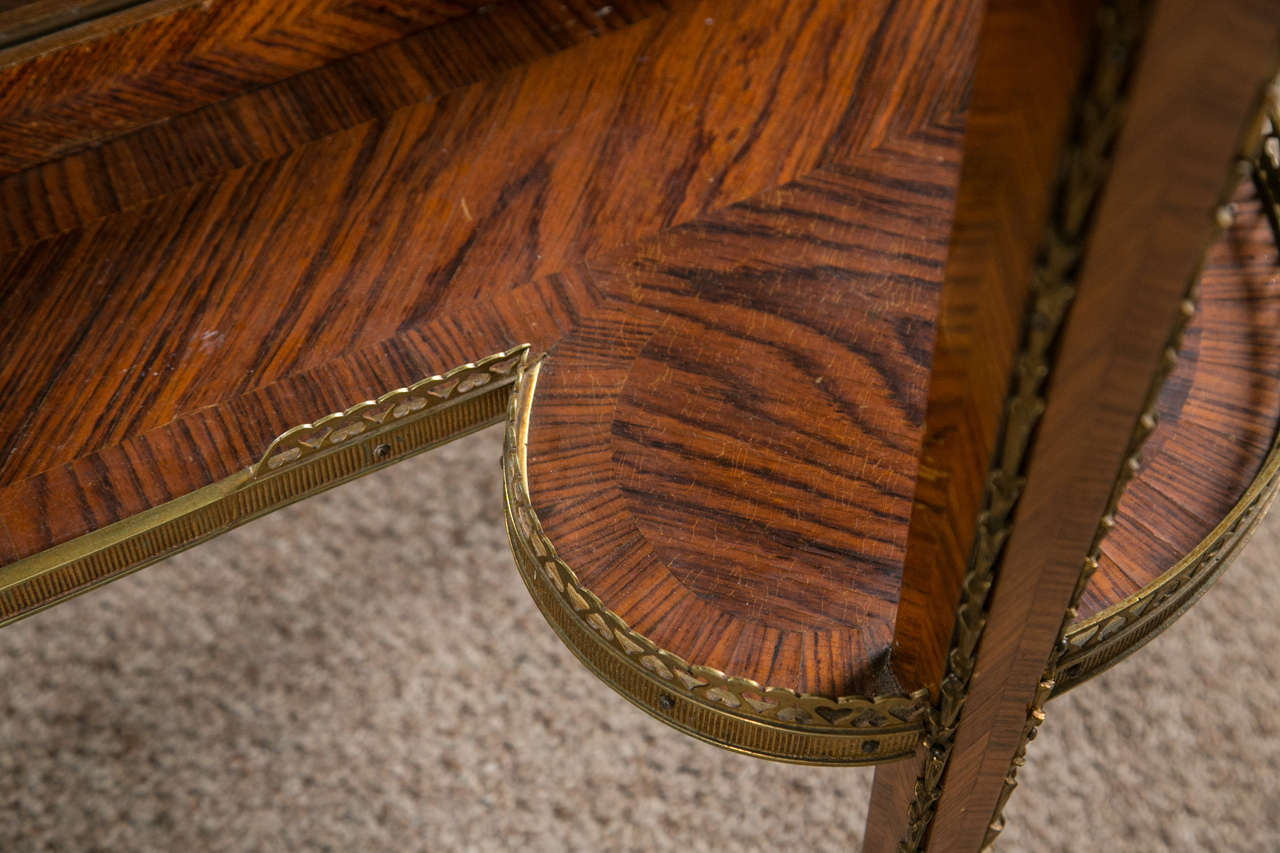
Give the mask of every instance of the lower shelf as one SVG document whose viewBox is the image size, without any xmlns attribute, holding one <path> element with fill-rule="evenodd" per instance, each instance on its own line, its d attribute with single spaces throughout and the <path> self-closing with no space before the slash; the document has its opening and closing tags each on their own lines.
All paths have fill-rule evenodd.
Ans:
<svg viewBox="0 0 1280 853">
<path fill-rule="evenodd" d="M 285 433 L 270 446 L 258 465 L 226 481 L 0 569 L 0 623 L 13 621 L 114 579 L 266 512 L 507 417 L 507 445 L 503 460 L 508 526 L 517 565 L 536 602 L 557 632 L 590 669 L 634 703 L 679 729 L 718 745 L 758 756 L 816 764 L 865 764 L 891 760 L 914 752 L 923 733 L 926 695 L 906 695 L 891 677 L 889 645 L 871 632 L 852 658 L 834 642 L 799 647 L 803 654 L 829 655 L 858 676 L 850 690 L 814 691 L 795 681 L 754 679 L 716 667 L 697 651 L 720 638 L 716 623 L 699 624 L 684 649 L 662 646 L 634 627 L 634 608 L 646 598 L 630 590 L 621 598 L 597 565 L 594 584 L 586 582 L 558 554 L 530 499 L 529 427 L 539 414 L 534 404 L 540 365 L 526 346 L 519 346 Z M 1160 401 L 1161 420 L 1143 468 L 1125 495 L 1082 615 L 1067 635 L 1069 649 L 1055 696 L 1126 657 L 1178 617 L 1218 577 L 1266 511 L 1280 483 L 1280 400 L 1275 387 L 1280 371 L 1280 291 L 1274 242 L 1258 204 L 1245 192 L 1238 201 L 1237 224 L 1215 248 L 1201 284 L 1201 310 L 1186 337 L 1182 358 Z M 859 592 L 892 601 L 893 567 L 873 577 L 879 588 Z M 574 519 L 603 548 L 612 534 L 591 516 Z M 801 661 L 776 661 L 779 672 L 802 670 Z"/>
</svg>

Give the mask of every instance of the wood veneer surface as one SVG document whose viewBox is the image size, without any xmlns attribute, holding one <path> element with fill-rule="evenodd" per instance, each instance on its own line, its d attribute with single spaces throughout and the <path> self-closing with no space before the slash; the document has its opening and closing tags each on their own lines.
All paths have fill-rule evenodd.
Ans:
<svg viewBox="0 0 1280 853">
<path fill-rule="evenodd" d="M 895 664 L 905 680 L 916 687 L 939 684 L 954 631 L 956 610 L 988 490 L 993 454 L 1008 407 L 1007 400 L 1032 282 L 1033 266 L 1053 199 L 1051 183 L 1067 136 L 1075 90 L 1088 57 L 1088 40 L 1097 4 L 1091 0 L 990 0 L 986 5 L 975 68 L 955 220 L 948 251 L 939 316 L 938 345 L 934 351 L 918 483 L 913 503 L 895 634 L 898 642 Z"/>
<path fill-rule="evenodd" d="M 766 683 L 833 695 L 884 693 L 896 689 L 886 666 L 914 476 L 932 323 L 950 204 L 930 189 L 954 172 L 921 162 L 912 182 L 889 183 L 878 169 L 861 176 L 818 174 L 655 240 L 624 271 L 595 275 L 600 288 L 630 287 L 642 302 L 622 319 L 601 315 L 572 332 L 550 354 L 539 378 L 529 436 L 529 476 L 535 507 L 560 555 L 610 608 L 652 641 L 691 660 Z"/>
<path fill-rule="evenodd" d="M 1159 401 L 1161 424 L 1144 449 L 1142 473 L 1128 486 L 1117 511 L 1117 525 L 1104 541 L 1099 571 L 1091 581 L 1079 612 L 1085 619 L 1133 595 L 1195 547 L 1242 495 L 1252 480 L 1276 437 L 1280 399 L 1280 264 L 1275 237 L 1250 182 L 1244 182 L 1235 196 L 1236 222 L 1210 248 L 1200 286 L 1197 314 L 1189 326 L 1174 370 Z"/>
<path fill-rule="evenodd" d="M 128 7 L 140 5 L 141 0 L 0 0 L 0 51 L 47 36 L 66 36 L 68 30 L 85 23 L 119 12 Z"/>
<path fill-rule="evenodd" d="M 2 179 L 0 186 L 0 563 L 31 554 L 211 483 L 252 463 L 284 429 L 519 342 L 547 352 L 531 432 L 531 490 L 549 536 L 605 603 L 670 650 L 736 674 L 819 693 L 882 692 L 895 687 L 884 665 L 893 628 L 941 272 L 949 232 L 978 4 L 970 2 L 813 3 L 621 2 L 605 15 L 548 1 L 500 5 Z M 1172 540 L 1164 530 L 1133 532 L 1098 575 L 1097 607 L 1155 576 L 1219 517 L 1259 460 L 1277 404 L 1259 389 L 1278 361 L 1269 337 L 1240 313 L 1268 292 L 1255 278 L 1245 295 L 1220 248 L 1221 285 L 1207 285 L 1196 354 L 1166 395 L 1166 429 L 1210 429 L 1214 448 L 1241 448 L 1228 482 L 1201 489 Z M 1133 509 L 1184 498 L 1166 473 L 1134 493 Z M 1220 427 L 1241 393 L 1255 411 L 1237 433 Z M 1232 233 L 1264 264 L 1257 216 Z M 1191 439 L 1172 466 L 1186 464 L 1204 446 Z M 1225 366 L 1197 396 L 1220 347 Z M 1152 471 L 1179 443 L 1169 437 L 1152 457 Z"/>
<path fill-rule="evenodd" d="M 325 0 L 153 0 L 0 52 L 0 174 L 12 173 L 104 139 L 211 104 L 390 41 L 483 6 L 482 0 L 394 0 L 374 3 Z"/>
<path fill-rule="evenodd" d="M 814 431 L 805 444 L 776 443 L 773 467 L 795 452 L 837 454 L 797 475 L 826 478 L 784 530 L 763 514 L 757 531 L 718 556 L 720 573 L 755 552 L 751 573 L 793 550 L 819 553 L 825 580 L 805 591 L 802 565 L 760 614 L 792 631 L 818 613 L 821 628 L 851 629 L 863 646 L 835 642 L 835 670 L 821 634 L 803 644 L 818 669 L 798 686 L 844 692 L 861 676 L 861 658 L 885 645 L 927 355 L 932 301 L 945 238 L 976 3 L 865 4 L 853 15 L 843 3 L 765 4 L 700 3 L 621 6 L 605 19 L 617 31 L 569 44 L 547 37 L 545 55 L 447 90 L 428 76 L 370 119 L 364 104 L 307 132 L 291 121 L 308 110 L 279 109 L 287 142 L 273 145 L 262 125 L 237 125 L 232 104 L 137 135 L 18 177 L 7 188 L 49 216 L 9 216 L 11 248 L 0 261 L 5 286 L 1 335 L 24 349 L 0 368 L 5 409 L 1 514 L 13 556 L 30 554 L 249 465 L 281 430 L 424 375 L 525 340 L 550 352 L 546 386 L 599 327 L 612 359 L 621 333 L 662 315 L 678 325 L 682 298 L 666 291 L 694 277 L 693 300 L 718 312 L 746 295 L 738 333 L 759 322 L 771 324 L 738 345 L 730 381 L 785 424 L 787 402 L 801 384 L 835 421 Z M 667 559 L 686 562 L 734 533 L 731 522 L 686 542 L 675 512 L 639 516 Z M 632 421 L 616 429 L 624 462 L 652 475 L 650 400 L 633 384 L 621 409 Z M 563 18 L 534 3 L 488 19 L 492 44 L 525 45 L 536 22 Z M 651 341 L 633 376 L 653 389 L 699 320 Z M 256 109 L 319 85 L 357 101 L 364 81 L 321 71 L 310 82 L 249 96 Z M 198 161 L 203 170 L 87 168 L 141 159 L 133 144 Z M 553 527 L 569 503 L 534 464 L 535 500 Z M 769 400 L 747 382 L 798 357 Z M 702 595 L 732 597 L 744 589 L 708 569 Z M 864 600 L 834 603 L 852 572 L 871 582 Z M 422 37 L 415 46 L 443 63 L 452 41 Z M 746 427 L 732 451 L 749 452 L 772 439 Z M 665 500 L 644 495 L 657 481 L 636 479 L 635 505 Z M 846 472 L 845 450 L 862 456 L 863 473 Z M 775 499 L 761 494 L 750 511 L 766 513 Z M 133 188 L 129 203 L 107 190 L 122 183 Z M 773 337 L 796 339 L 794 352 L 768 344 Z M 234 129 L 213 147 L 209 127 Z M 726 399 L 714 416 L 740 420 Z M 710 473 L 698 460 L 688 460 L 693 479 Z M 680 654 L 700 653 L 659 632 Z M 94 417 L 67 417 L 88 404 Z"/>
</svg>

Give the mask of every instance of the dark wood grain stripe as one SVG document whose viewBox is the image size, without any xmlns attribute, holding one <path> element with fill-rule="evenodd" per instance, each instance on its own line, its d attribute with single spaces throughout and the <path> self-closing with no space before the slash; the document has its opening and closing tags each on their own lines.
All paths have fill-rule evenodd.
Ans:
<svg viewBox="0 0 1280 853">
<path fill-rule="evenodd" d="M 0 56 L 0 174 L 9 174 L 88 145 L 288 77 L 344 56 L 360 52 L 481 7 L 479 0 L 397 0 L 391 3 L 369 4 L 314 0 L 212 0 L 196 4 L 152 4 L 158 14 L 137 16 L 126 12 L 98 23 L 49 47 L 15 48 Z"/>
<path fill-rule="evenodd" d="M 307 142 L 376 120 L 419 101 L 429 101 L 615 29 L 620 29 L 662 11 L 660 3 L 641 0 L 613 4 L 610 14 L 587 19 L 551 0 L 501 3 L 486 14 L 458 17 L 425 31 L 294 76 L 279 83 L 141 129 L 0 180 L 0 256 L 30 243 L 181 189 L 208 182 L 223 173 L 282 156 Z"/>
</svg>

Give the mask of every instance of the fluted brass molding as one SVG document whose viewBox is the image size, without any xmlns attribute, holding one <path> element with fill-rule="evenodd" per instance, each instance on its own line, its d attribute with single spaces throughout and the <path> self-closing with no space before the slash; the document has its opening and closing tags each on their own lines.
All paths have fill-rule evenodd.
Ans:
<svg viewBox="0 0 1280 853">
<path fill-rule="evenodd" d="M 1096 14 L 1092 58 L 1072 109 L 1070 129 L 1056 177 L 1055 199 L 1038 249 L 1020 343 L 968 565 L 962 584 L 954 631 L 937 700 L 926 716 L 925 754 L 908 809 L 908 827 L 897 848 L 903 853 L 921 849 L 936 811 L 944 774 L 955 744 L 957 728 L 976 662 L 977 648 L 986 625 L 990 593 L 1005 542 L 1012 531 L 1012 516 L 1025 484 L 1024 468 L 1031 439 L 1046 406 L 1044 391 L 1052 366 L 1050 356 L 1075 293 L 1075 285 L 1097 199 L 1110 172 L 1131 74 L 1149 19 L 1151 0 L 1103 0 Z"/>
<path fill-rule="evenodd" d="M 290 430 L 276 439 L 256 465 L 214 484 L 68 542 L 0 568 L 0 626 L 9 623 L 115 579 L 278 508 L 474 430 L 503 419 L 518 363 L 528 348 L 523 346 L 462 366 Z"/>
<path fill-rule="evenodd" d="M 692 665 L 632 629 L 579 582 L 576 573 L 560 559 L 544 532 L 529 500 L 526 443 L 539 362 L 522 367 L 508 422 L 503 463 L 507 526 L 517 566 L 538 607 L 560 637 L 590 670 L 630 701 L 668 724 L 716 745 L 760 757 L 808 764 L 847 765 L 877 763 L 912 754 L 922 736 L 925 696 L 827 697 L 767 686 L 705 666 Z"/>
<path fill-rule="evenodd" d="M 1182 304 L 1167 338 L 1163 356 L 1149 384 L 1144 402 L 1062 621 L 1057 640 L 1030 705 L 1019 743 L 1009 766 L 983 844 L 984 851 L 991 847 L 1004 826 L 1003 810 L 1017 784 L 1017 772 L 1024 763 L 1027 747 L 1045 718 L 1043 707 L 1071 666 L 1078 674 L 1088 662 L 1090 677 L 1133 650 L 1157 628 L 1173 620 L 1203 592 L 1229 560 L 1274 496 L 1274 443 L 1261 472 L 1240 502 L 1205 542 L 1215 543 L 1206 549 L 1197 548 L 1189 558 L 1120 606 L 1120 612 L 1101 614 L 1078 629 L 1074 628 L 1080 601 L 1098 566 L 1103 541 L 1115 524 L 1115 514 L 1124 491 L 1141 466 L 1141 450 L 1158 424 L 1158 399 L 1166 381 L 1175 366 L 1185 330 L 1193 314 L 1203 262 L 1209 246 L 1233 220 L 1229 200 L 1241 178 L 1254 175 L 1264 193 L 1280 165 L 1280 149 L 1269 151 L 1276 137 L 1275 84 L 1259 95 L 1258 121 L 1253 122 L 1232 176 L 1227 179 L 1214 209 L 1206 216 L 1208 237 L 1195 270 L 1189 275 Z M 1073 652 L 1096 645 L 1088 655 L 1093 660 L 1068 664 Z M 1273 230 L 1280 221 L 1275 211 L 1276 195 L 1267 199 Z M 1260 138 L 1258 132 L 1260 126 L 1267 130 Z"/>
</svg>

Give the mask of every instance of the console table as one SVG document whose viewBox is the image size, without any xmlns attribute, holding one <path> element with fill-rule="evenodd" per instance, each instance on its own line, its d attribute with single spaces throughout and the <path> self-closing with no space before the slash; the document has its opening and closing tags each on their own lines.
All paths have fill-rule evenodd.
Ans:
<svg viewBox="0 0 1280 853">
<path fill-rule="evenodd" d="M 974 850 L 991 844 L 1048 700 L 1126 657 L 1180 615 L 1222 571 L 1275 494 L 1280 418 L 1280 115 L 1271 81 L 1280 66 L 1280 21 L 1261 0 L 784 2 L 312 2 L 104 2 L 90 21 L 32 2 L 0 10 L 0 624 L 23 618 L 282 506 L 490 424 L 506 424 L 501 470 L 514 563 L 546 620 L 589 669 L 639 707 L 688 735 L 764 758 L 825 765 L 878 764 L 865 850 Z"/>
</svg>

